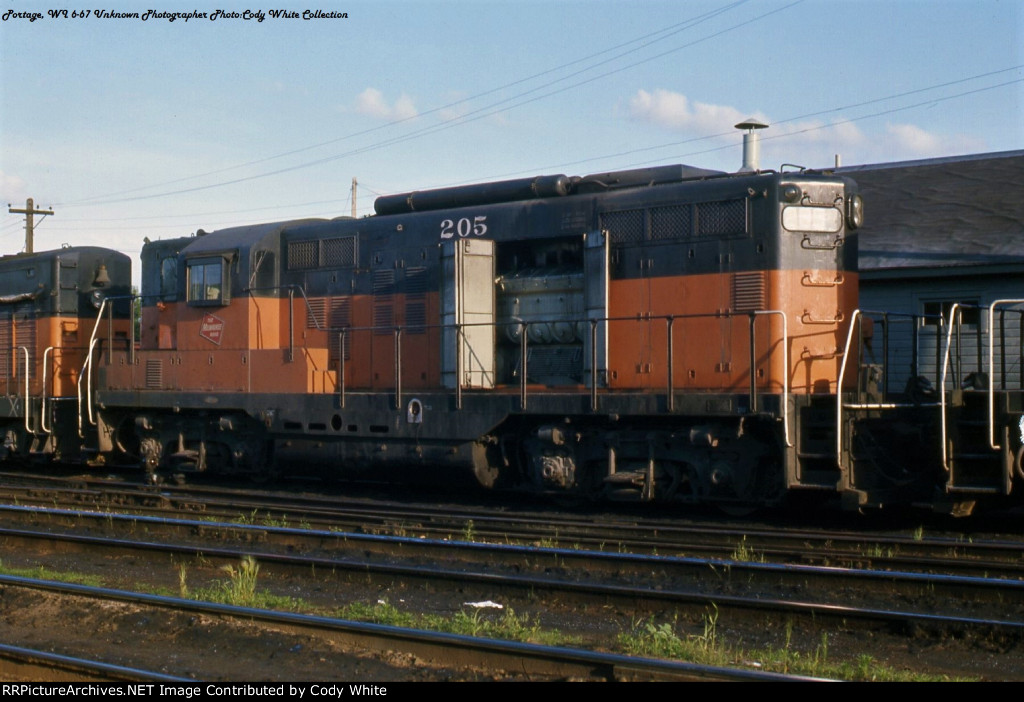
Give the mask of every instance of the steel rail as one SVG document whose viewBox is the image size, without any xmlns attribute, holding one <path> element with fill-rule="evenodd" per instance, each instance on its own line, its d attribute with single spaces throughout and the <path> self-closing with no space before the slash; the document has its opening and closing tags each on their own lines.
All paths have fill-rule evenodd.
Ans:
<svg viewBox="0 0 1024 702">
<path fill-rule="evenodd" d="M 712 558 L 658 556 L 433 540 L 275 528 L 193 521 L 190 526 L 253 533 L 293 536 L 299 531 L 309 538 L 334 541 L 333 548 L 351 548 L 358 556 L 297 556 L 292 554 L 187 544 L 173 544 L 36 531 L 0 529 L 0 536 L 75 543 L 87 546 L 191 556 L 201 553 L 207 557 L 235 560 L 250 555 L 262 563 L 302 570 L 351 570 L 360 574 L 373 573 L 381 577 L 407 579 L 412 577 L 535 591 L 567 592 L 577 598 L 617 598 L 627 603 L 647 601 L 724 606 L 739 608 L 913 623 L 930 623 L 1024 631 L 1024 621 L 1002 618 L 968 618 L 831 603 L 827 601 L 797 602 L 772 598 L 765 593 L 789 582 L 819 588 L 830 598 L 838 581 L 883 589 L 886 599 L 903 592 L 909 597 L 926 590 L 934 596 L 954 596 L 961 592 L 970 592 L 975 601 L 984 600 L 1001 614 L 1007 611 L 1006 603 L 1024 601 L 1024 581 L 975 577 L 752 562 Z M 466 566 L 448 567 L 402 562 L 381 562 L 362 554 L 369 544 L 390 546 L 389 557 L 400 551 L 403 559 L 457 555 L 461 559 L 487 564 L 474 570 Z M 722 582 L 742 582 L 751 589 L 761 583 L 766 589 L 741 598 L 706 588 L 707 573 L 717 573 Z M 661 574 L 657 587 L 617 582 L 595 583 L 589 576 L 598 571 L 640 577 L 647 571 Z M 495 570 L 495 566 L 519 567 L 523 562 L 556 563 L 567 573 L 564 577 L 538 576 Z M 683 589 L 665 582 L 670 577 L 690 579 L 701 589 Z"/>
<path fill-rule="evenodd" d="M 709 666 L 577 649 L 517 642 L 346 620 L 320 616 L 276 611 L 44 580 L 0 575 L 0 587 L 14 587 L 67 595 L 238 619 L 314 634 L 330 634 L 364 650 L 403 650 L 440 665 L 452 666 L 452 653 L 458 654 L 461 664 L 512 671 L 521 674 L 554 676 L 558 678 L 585 678 L 611 681 L 625 679 L 663 680 L 788 681 L 820 679 L 741 669 Z"/>
<path fill-rule="evenodd" d="M 49 682 L 83 682 L 96 681 L 185 683 L 194 685 L 198 681 L 193 678 L 180 677 L 158 672 L 117 665 L 95 660 L 4 644 L 0 644 L 0 677 L 5 680 L 18 679 L 45 680 Z"/>
</svg>

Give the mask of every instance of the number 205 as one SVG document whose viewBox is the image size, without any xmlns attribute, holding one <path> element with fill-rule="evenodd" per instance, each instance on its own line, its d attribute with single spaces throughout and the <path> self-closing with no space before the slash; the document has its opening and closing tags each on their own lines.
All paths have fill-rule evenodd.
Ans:
<svg viewBox="0 0 1024 702">
<path fill-rule="evenodd" d="M 466 238 L 471 234 L 477 236 L 482 236 L 487 233 L 486 216 L 476 216 L 472 218 L 461 218 L 457 220 L 447 219 L 443 220 L 440 224 L 441 229 L 440 233 L 441 239 L 449 239 L 453 238 L 457 235 L 461 238 Z"/>
</svg>

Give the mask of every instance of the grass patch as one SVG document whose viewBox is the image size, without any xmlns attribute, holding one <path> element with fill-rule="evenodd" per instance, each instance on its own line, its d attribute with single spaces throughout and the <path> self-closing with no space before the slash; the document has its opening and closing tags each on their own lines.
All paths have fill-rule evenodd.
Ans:
<svg viewBox="0 0 1024 702">
<path fill-rule="evenodd" d="M 704 634 L 681 636 L 676 633 L 676 622 L 656 624 L 652 619 L 636 623 L 631 631 L 620 635 L 619 644 L 623 651 L 631 655 L 678 660 L 704 665 L 721 666 L 744 666 L 763 671 L 830 679 L 867 682 L 924 682 L 967 681 L 963 679 L 899 670 L 880 662 L 870 655 L 862 654 L 851 660 L 830 661 L 827 635 L 823 634 L 821 643 L 811 652 L 800 652 L 791 646 L 792 624 L 787 624 L 785 646 L 778 648 L 744 650 L 730 646 L 717 634 L 718 610 L 706 612 L 703 618 Z"/>
<path fill-rule="evenodd" d="M 231 565 L 222 566 L 221 570 L 227 574 L 227 579 L 218 582 L 211 587 L 201 588 L 190 594 L 186 584 L 186 576 L 183 568 L 179 570 L 179 581 L 182 594 L 193 599 L 237 606 L 286 611 L 298 611 L 309 608 L 303 602 L 291 597 L 275 595 L 266 591 L 258 591 L 257 586 L 257 578 L 259 571 L 259 564 L 250 556 L 244 556 L 237 568 Z"/>
<path fill-rule="evenodd" d="M 752 562 L 765 563 L 765 557 L 763 553 L 759 553 L 747 544 L 747 538 L 744 534 L 742 539 L 734 548 L 731 555 L 731 560 L 743 562 Z"/>
<path fill-rule="evenodd" d="M 0 574 L 43 580 L 47 580 L 84 585 L 94 587 L 104 587 L 104 583 L 101 577 L 79 573 L 54 571 L 41 566 L 30 568 L 20 568 L 4 566 L 0 561 Z"/>
<path fill-rule="evenodd" d="M 479 609 L 462 610 L 449 617 L 440 615 L 411 613 L 400 610 L 385 600 L 374 604 L 353 603 L 337 610 L 334 615 L 339 618 L 370 622 L 394 626 L 431 630 L 455 634 L 561 646 L 578 644 L 578 638 L 568 636 L 557 630 L 543 628 L 537 621 L 528 615 L 520 615 L 510 608 L 502 610 L 500 614 L 492 616 Z"/>
</svg>

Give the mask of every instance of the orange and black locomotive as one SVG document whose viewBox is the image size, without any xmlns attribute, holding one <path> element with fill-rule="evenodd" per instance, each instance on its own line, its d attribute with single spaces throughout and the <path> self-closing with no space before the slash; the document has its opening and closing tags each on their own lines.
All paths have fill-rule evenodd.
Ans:
<svg viewBox="0 0 1024 702">
<path fill-rule="evenodd" d="M 723 173 L 682 166 L 664 166 L 575 177 L 547 176 L 379 197 L 375 216 L 258 224 L 146 244 L 143 250 L 140 327 L 103 335 L 89 357 L 87 407 L 79 403 L 76 420 L 87 428 L 87 455 L 141 466 L 153 476 L 204 471 L 264 476 L 291 472 L 433 480 L 466 475 L 484 485 L 714 504 L 730 509 L 777 504 L 796 490 L 842 500 L 848 507 L 932 501 L 952 485 L 938 435 L 965 402 L 945 407 L 945 379 L 937 379 L 931 396 L 879 387 L 886 365 L 873 357 L 885 337 L 858 307 L 857 235 L 864 208 L 852 179 L 813 171 Z M 1008 495 L 1020 470 L 1011 461 L 1021 442 L 1009 431 L 1021 418 L 1008 400 L 992 420 L 1007 443 L 971 474 L 970 486 Z"/>
</svg>

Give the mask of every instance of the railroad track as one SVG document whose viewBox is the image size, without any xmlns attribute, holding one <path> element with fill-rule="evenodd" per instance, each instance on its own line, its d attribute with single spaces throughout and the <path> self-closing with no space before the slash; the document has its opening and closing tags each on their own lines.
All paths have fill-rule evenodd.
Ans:
<svg viewBox="0 0 1024 702">
<path fill-rule="evenodd" d="M 681 631 L 696 629 L 712 610 L 730 636 L 758 636 L 744 632 L 793 626 L 807 639 L 857 638 L 857 630 L 894 641 L 912 640 L 942 647 L 949 638 L 1014 648 L 1021 639 L 1024 601 L 1019 566 L 1020 546 L 1012 541 L 873 535 L 867 543 L 851 533 L 820 534 L 783 530 L 774 559 L 756 548 L 772 538 L 775 530 L 725 527 L 643 521 L 620 525 L 649 547 L 633 549 L 613 539 L 615 529 L 587 535 L 592 518 L 533 512 L 496 514 L 470 510 L 445 518 L 417 505 L 359 500 L 336 506 L 311 498 L 326 528 L 306 524 L 296 502 L 277 497 L 264 503 L 254 517 L 247 492 L 201 486 L 189 493 L 157 494 L 155 516 L 25 505 L 31 494 L 42 505 L 69 490 L 69 503 L 88 504 L 91 492 L 105 495 L 98 504 L 109 504 L 114 491 L 30 486 L 15 505 L 0 506 L 0 533 L 5 553 L 60 553 L 64 559 L 99 559 L 104 552 L 110 565 L 96 567 L 107 573 L 129 563 L 142 570 L 181 564 L 197 576 L 236 563 L 246 554 L 258 560 L 270 588 L 302 589 L 325 587 L 327 572 L 341 596 L 399 603 L 404 596 L 415 609 L 453 593 L 441 607 L 455 612 L 469 599 L 496 598 L 519 611 L 558 620 L 593 621 L 615 610 L 619 632 L 643 622 L 678 621 Z M 943 572 L 930 573 L 862 567 L 880 558 L 849 558 L 861 567 L 822 566 L 809 563 L 827 541 L 849 539 L 844 549 L 862 551 L 881 537 L 919 549 L 918 568 Z M 499 543 L 467 541 L 468 527 L 489 519 L 510 529 L 543 519 L 548 525 L 520 543 L 504 534 Z M 214 521 L 200 493 L 213 492 L 213 503 L 236 504 L 224 513 L 248 523 Z M 579 531 L 570 548 L 547 545 L 555 528 L 562 544 L 569 524 Z M 959 575 L 958 563 L 966 559 L 974 570 L 985 564 L 987 575 Z M 652 538 L 677 546 L 686 556 L 671 556 L 672 548 L 650 548 Z M 433 539 L 413 526 L 414 516 L 442 536 Z M 116 500 L 126 511 L 139 512 L 130 498 Z M 753 557 L 741 558 L 735 545 L 742 544 Z M 1024 679 L 1024 673 L 1011 666 L 1010 679 Z M 704 533 L 711 534 L 707 544 L 692 547 Z M 950 560 L 950 543 L 963 547 Z M 358 531 L 341 531 L 349 519 Z M 189 501 L 190 509 L 180 509 L 177 501 Z M 272 517 L 275 498 L 281 517 Z M 973 658 L 966 651 L 957 662 Z M 313 583 L 308 574 L 324 575 Z"/>
<path fill-rule="evenodd" d="M 792 681 L 810 678 L 743 669 L 700 665 L 561 647 L 530 644 L 367 623 L 191 600 L 105 588 L 0 575 L 0 591 L 25 590 L 55 596 L 58 600 L 73 599 L 79 608 L 83 599 L 103 608 L 124 604 L 131 606 L 136 617 L 142 610 L 157 609 L 231 620 L 279 632 L 284 631 L 326 639 L 354 651 L 401 652 L 446 669 L 459 668 L 474 671 L 487 670 L 492 676 L 504 670 L 510 678 L 539 680 L 648 681 Z M 128 670 L 117 666 L 106 666 L 110 669 Z M 62 660 L 74 660 L 61 655 Z M 167 680 L 182 680 L 166 676 Z"/>
<path fill-rule="evenodd" d="M 195 679 L 175 676 L 154 671 L 128 667 L 86 658 L 66 655 L 4 644 L 0 644 L 0 678 L 7 682 L 24 681 L 71 682 L 137 682 L 196 683 Z"/>
<path fill-rule="evenodd" d="M 992 578 L 1024 579 L 1024 540 L 958 536 L 800 529 L 746 525 L 688 523 L 685 519 L 672 520 L 610 516 L 605 512 L 595 516 L 448 505 L 436 507 L 392 501 L 310 496 L 207 486 L 162 486 L 158 489 L 90 478 L 39 478 L 0 473 L 0 480 L 26 482 L 23 486 L 7 484 L 0 488 L 0 500 L 21 505 L 80 507 L 84 504 L 141 515 L 189 514 L 211 521 L 238 521 L 272 526 L 290 524 L 311 528 L 380 534 L 413 535 L 436 539 L 469 539 L 496 543 L 558 545 L 581 549 L 682 554 L 724 559 L 742 558 L 773 562 L 885 570 L 935 572 Z"/>
<path fill-rule="evenodd" d="M 613 601 L 620 607 L 657 609 L 688 606 L 776 613 L 820 619 L 843 619 L 976 630 L 995 630 L 1017 635 L 1024 632 L 1024 581 L 1009 579 L 666 556 L 453 541 L 147 517 L 31 508 L 33 520 L 49 515 L 72 520 L 87 533 L 0 528 L 0 538 L 8 549 L 26 548 L 34 541 L 68 554 L 71 548 L 166 562 L 168 555 L 180 563 L 196 557 L 229 565 L 247 556 L 280 573 L 335 572 L 385 583 L 396 580 L 425 582 L 435 587 L 475 586 L 478 590 L 527 593 L 591 604 Z M 145 533 L 147 538 L 113 538 L 102 533 Z M 947 614 L 954 607 L 971 614 Z M 222 547 L 210 543 L 213 534 Z"/>
</svg>

